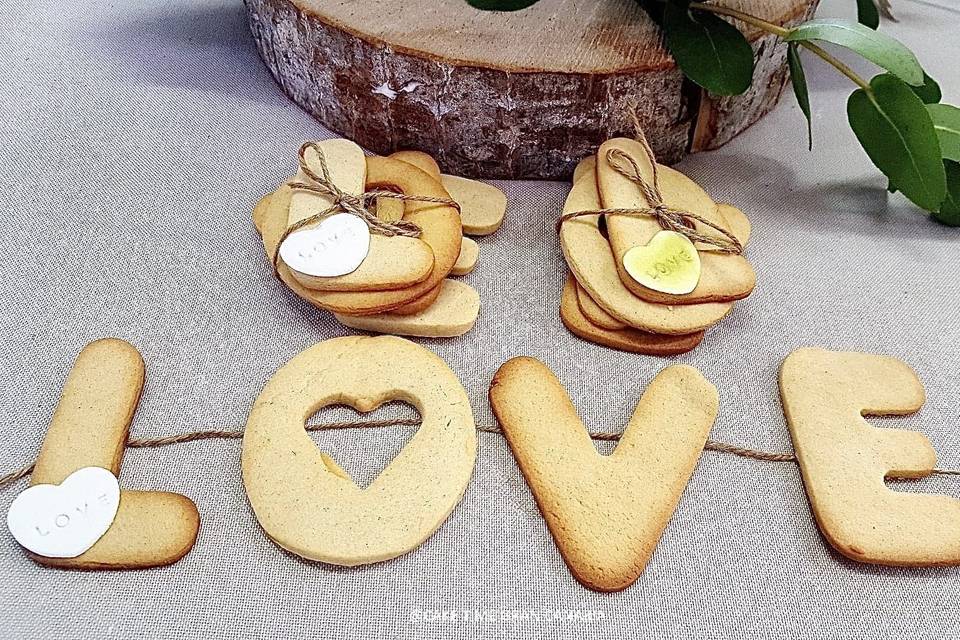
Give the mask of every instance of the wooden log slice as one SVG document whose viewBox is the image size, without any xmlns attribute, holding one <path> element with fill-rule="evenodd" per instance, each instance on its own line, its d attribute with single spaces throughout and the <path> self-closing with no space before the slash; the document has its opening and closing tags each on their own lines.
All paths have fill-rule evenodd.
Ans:
<svg viewBox="0 0 960 640">
<path fill-rule="evenodd" d="M 245 0 L 251 30 L 262 59 L 286 94 L 331 129 L 382 155 L 401 149 L 423 150 L 435 157 L 445 172 L 469 177 L 558 179 L 570 177 L 576 163 L 610 137 L 631 134 L 627 105 L 639 102 L 642 122 L 661 162 L 676 162 L 689 150 L 712 149 L 725 143 L 765 114 L 777 102 L 786 81 L 785 46 L 776 46 L 776 39 L 740 24 L 752 42 L 758 61 L 752 88 L 742 96 L 718 98 L 707 95 L 684 78 L 661 43 L 660 31 L 635 0 L 544 0 L 525 10 L 507 13 L 478 11 L 462 0 L 411 2 L 407 0 Z M 812 15 L 818 0 L 721 0 L 725 3 L 779 24 L 794 24 Z"/>
</svg>

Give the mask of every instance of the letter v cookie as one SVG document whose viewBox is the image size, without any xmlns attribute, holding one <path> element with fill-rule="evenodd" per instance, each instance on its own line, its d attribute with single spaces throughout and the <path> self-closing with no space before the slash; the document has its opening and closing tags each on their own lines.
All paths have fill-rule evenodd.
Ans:
<svg viewBox="0 0 960 640">
<path fill-rule="evenodd" d="M 942 495 L 898 492 L 888 489 L 883 480 L 888 477 L 922 478 L 930 474 L 936 465 L 936 454 L 926 437 L 918 432 L 872 427 L 862 416 L 891 416 L 913 414 L 925 403 L 924 389 L 911 367 L 896 359 L 877 355 L 806 348 L 793 352 L 783 362 L 780 373 L 781 399 L 811 507 L 822 533 L 836 550 L 855 561 L 887 565 L 916 566 L 960 564 L 960 500 Z"/>
<path fill-rule="evenodd" d="M 642 396 L 616 450 L 608 456 L 599 455 L 561 383 L 544 364 L 532 358 L 522 357 L 505 362 L 494 377 L 489 394 L 491 405 L 560 552 L 575 578 L 587 587 L 599 591 L 618 591 L 632 584 L 642 572 L 675 509 L 698 460 L 718 410 L 717 389 L 695 369 L 684 365 L 671 366 L 656 376 Z"/>
<path fill-rule="evenodd" d="M 62 395 L 44 440 L 31 477 L 31 485 L 48 484 L 58 485 L 77 470 L 87 467 L 101 467 L 116 476 L 119 472 L 131 422 L 144 384 L 145 368 L 141 356 L 133 346 L 121 340 L 110 338 L 89 343 L 80 353 L 64 385 Z M 155 567 L 173 563 L 188 553 L 195 543 L 199 527 L 199 516 L 195 504 L 186 496 L 166 492 L 122 490 L 116 515 L 106 531 L 88 550 L 73 558 L 52 558 L 29 553 L 40 564 L 68 568 L 95 569 L 125 569 Z"/>
</svg>

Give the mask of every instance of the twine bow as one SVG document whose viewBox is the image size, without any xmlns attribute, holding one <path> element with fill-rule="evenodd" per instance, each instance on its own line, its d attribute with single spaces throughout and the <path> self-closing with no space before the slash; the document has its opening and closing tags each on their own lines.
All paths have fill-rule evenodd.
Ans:
<svg viewBox="0 0 960 640">
<path fill-rule="evenodd" d="M 617 208 L 577 211 L 563 214 L 557 222 L 558 233 L 564 222 L 574 218 L 590 215 L 620 215 L 630 217 L 653 217 L 663 229 L 681 233 L 692 241 L 710 245 L 720 252 L 739 255 L 743 253 L 743 245 L 735 236 L 719 225 L 693 212 L 671 207 L 665 203 L 659 187 L 657 164 L 654 154 L 642 130 L 637 126 L 636 138 L 643 148 L 652 167 L 653 175 L 652 184 L 644 178 L 635 159 L 621 149 L 609 149 L 606 155 L 606 159 L 613 169 L 638 186 L 649 206 L 645 208 Z M 692 221 L 698 222 L 717 231 L 724 237 L 720 238 L 697 231 Z"/>
<path fill-rule="evenodd" d="M 361 218 L 367 225 L 371 232 L 388 237 L 401 236 L 416 238 L 420 237 L 422 230 L 420 226 L 411 221 L 401 219 L 393 222 L 381 220 L 370 210 L 370 204 L 380 198 L 391 198 L 403 201 L 432 202 L 453 207 L 460 213 L 460 205 L 451 199 L 427 196 L 413 196 L 386 190 L 367 191 L 357 195 L 343 191 L 332 180 L 324 153 L 317 142 L 309 141 L 302 144 L 298 152 L 298 162 L 301 171 L 316 184 L 297 182 L 287 184 L 290 188 L 300 191 L 305 191 L 332 200 L 332 205 L 321 211 L 288 226 L 279 239 L 272 260 L 275 273 L 278 273 L 280 247 L 288 236 L 305 227 L 319 222 L 336 212 L 347 213 Z M 315 172 L 306 161 L 306 153 L 308 149 L 315 151 L 318 157 L 320 173 Z"/>
</svg>

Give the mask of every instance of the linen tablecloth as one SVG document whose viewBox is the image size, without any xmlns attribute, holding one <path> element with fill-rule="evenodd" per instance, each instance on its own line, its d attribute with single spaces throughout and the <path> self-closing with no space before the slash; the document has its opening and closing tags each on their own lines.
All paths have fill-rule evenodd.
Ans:
<svg viewBox="0 0 960 640">
<path fill-rule="evenodd" d="M 240 429 L 264 382 L 288 359 L 319 340 L 353 333 L 291 294 L 271 276 L 249 216 L 254 202 L 291 173 L 300 142 L 333 135 L 284 97 L 255 53 L 240 0 L 149 0 L 115 3 L 14 1 L 0 4 L 0 139 L 2 234 L 0 337 L 0 472 L 21 466 L 34 458 L 74 358 L 87 341 L 113 335 L 132 342 L 144 355 L 149 378 L 131 433 L 143 437 L 207 428 Z M 637 583 L 619 594 L 596 594 L 580 586 L 565 567 L 503 437 L 481 433 L 476 471 L 461 505 L 422 547 L 393 561 L 349 570 L 308 562 L 283 551 L 263 535 L 248 505 L 239 476 L 240 440 L 209 441 L 127 452 L 121 475 L 122 487 L 179 491 L 195 500 L 203 519 L 193 552 L 169 568 L 124 572 L 78 572 L 46 569 L 30 561 L 8 534 L 0 535 L 0 638 L 519 637 L 541 630 L 556 637 L 950 638 L 960 636 L 960 569 L 895 569 L 853 563 L 834 553 L 817 531 L 796 466 L 705 452 L 651 561 Z M 521 353 L 545 360 L 567 388 L 586 423 L 595 429 L 620 430 L 652 375 L 674 361 L 696 366 L 719 387 L 721 407 L 712 438 L 771 451 L 791 450 L 776 383 L 778 365 L 791 350 L 806 345 L 889 354 L 909 362 L 926 386 L 928 401 L 918 415 L 874 424 L 918 430 L 931 438 L 944 466 L 960 466 L 960 306 L 960 231 L 937 225 L 899 196 L 887 196 L 885 179 L 873 167 L 844 121 L 849 81 L 810 58 L 815 147 L 808 153 L 802 116 L 789 92 L 775 111 L 722 150 L 690 157 L 679 165 L 719 200 L 737 203 L 755 223 L 749 255 L 758 273 L 758 288 L 689 355 L 666 359 L 625 354 L 581 341 L 561 327 L 557 309 L 565 271 L 553 225 L 569 186 L 543 182 L 496 182 L 510 197 L 506 223 L 496 235 L 480 239 L 480 265 L 465 280 L 481 292 L 482 311 L 475 330 L 458 339 L 417 341 L 447 360 L 467 390 L 479 425 L 494 424 L 486 393 L 496 369 Z M 960 71 L 955 56 L 960 13 L 950 0 L 896 0 L 899 21 L 882 27 L 913 47 L 950 102 L 960 101 Z M 411 436 L 411 428 L 316 433 L 313 438 L 361 482 L 369 482 Z M 946 476 L 895 485 L 898 489 L 960 495 L 960 483 Z M 820 14 L 852 16 L 854 2 L 834 0 Z M 0 493 L 2 513 L 26 481 Z M 411 415 L 393 405 L 374 416 Z"/>
</svg>

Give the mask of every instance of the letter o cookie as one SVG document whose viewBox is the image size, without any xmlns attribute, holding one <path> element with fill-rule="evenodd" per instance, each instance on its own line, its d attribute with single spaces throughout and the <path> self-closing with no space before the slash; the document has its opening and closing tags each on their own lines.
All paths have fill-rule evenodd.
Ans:
<svg viewBox="0 0 960 640">
<path fill-rule="evenodd" d="M 388 560 L 413 550 L 439 528 L 462 497 L 473 472 L 477 443 L 475 424 L 467 394 L 455 374 L 437 355 L 409 341 L 392 336 L 370 337 L 351 336 L 324 341 L 300 353 L 275 373 L 255 402 L 246 425 L 241 462 L 243 482 L 253 511 L 267 535 L 283 548 L 308 559 L 349 566 Z M 325 405 L 346 404 L 366 413 L 393 399 L 412 403 L 422 415 L 422 426 L 403 449 L 369 486 L 361 489 L 330 456 L 320 451 L 304 428 L 306 420 Z"/>
</svg>

